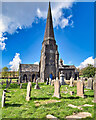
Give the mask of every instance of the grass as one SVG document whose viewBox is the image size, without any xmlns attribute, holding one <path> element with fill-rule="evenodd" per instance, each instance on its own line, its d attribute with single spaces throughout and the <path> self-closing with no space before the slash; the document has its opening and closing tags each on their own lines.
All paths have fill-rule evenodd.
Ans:
<svg viewBox="0 0 96 120">
<path fill-rule="evenodd" d="M 31 99 L 28 103 L 26 100 L 27 87 L 27 83 L 23 83 L 22 88 L 21 90 L 20 87 L 20 86 L 15 83 L 12 83 L 9 88 L 6 89 L 11 92 L 7 93 L 6 94 L 6 105 L 3 109 L 2 107 L 2 117 L 5 118 L 41 118 L 45 119 L 46 115 L 50 114 L 55 116 L 60 119 L 64 119 L 66 116 L 71 115 L 72 115 L 74 111 L 75 113 L 82 112 L 88 112 L 92 114 L 92 118 L 93 120 L 94 116 L 94 107 L 83 107 L 83 110 L 78 110 L 80 109 L 68 107 L 68 104 L 72 104 L 77 106 L 87 104 L 93 105 L 95 104 L 91 101 L 94 99 L 94 94 L 93 90 L 89 90 L 85 92 L 86 98 L 81 98 L 77 96 L 76 95 L 76 87 L 69 87 L 69 85 L 67 85 L 61 86 L 60 90 L 62 98 L 61 99 L 55 98 L 52 97 L 54 93 L 54 86 L 46 85 L 44 84 L 46 83 L 39 83 L 40 88 L 41 88 L 40 90 L 36 90 L 34 89 L 35 83 L 32 83 Z M 61 102 L 45 104 L 40 104 L 40 106 L 35 106 L 35 102 L 34 101 L 42 102 L 43 101 L 47 101 L 49 100 L 60 100 Z M 68 92 L 68 94 L 65 94 L 62 92 L 66 91 L 66 87 L 67 87 L 69 92 L 74 90 L 75 94 L 71 96 Z M 2 94 L 3 89 L 7 88 L 6 87 L 6 84 L 3 84 L 1 91 Z M 87 118 L 87 119 L 91 119 L 91 118 Z"/>
</svg>

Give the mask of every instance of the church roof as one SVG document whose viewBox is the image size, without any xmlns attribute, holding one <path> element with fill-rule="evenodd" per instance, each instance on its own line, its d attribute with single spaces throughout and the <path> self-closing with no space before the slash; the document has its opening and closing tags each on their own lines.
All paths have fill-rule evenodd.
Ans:
<svg viewBox="0 0 96 120">
<path fill-rule="evenodd" d="M 55 39 L 54 36 L 53 24 L 52 19 L 51 8 L 50 3 L 49 1 L 49 5 L 47 17 L 46 28 L 45 29 L 44 40 L 49 39 Z"/>
</svg>

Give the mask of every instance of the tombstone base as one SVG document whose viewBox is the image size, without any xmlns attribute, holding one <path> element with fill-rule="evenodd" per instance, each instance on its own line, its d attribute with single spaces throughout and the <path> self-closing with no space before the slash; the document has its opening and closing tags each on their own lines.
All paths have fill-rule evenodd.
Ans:
<svg viewBox="0 0 96 120">
<path fill-rule="evenodd" d="M 61 98 L 61 97 L 60 93 L 59 95 L 55 95 L 55 94 L 51 97 Z"/>
<path fill-rule="evenodd" d="M 30 99 L 30 97 L 26 97 L 26 101 L 29 101 Z"/>
<path fill-rule="evenodd" d="M 75 95 L 79 97 L 85 98 L 84 94 L 82 95 Z"/>
<path fill-rule="evenodd" d="M 34 89 L 39 89 L 41 88 L 37 85 L 35 85 Z"/>
</svg>

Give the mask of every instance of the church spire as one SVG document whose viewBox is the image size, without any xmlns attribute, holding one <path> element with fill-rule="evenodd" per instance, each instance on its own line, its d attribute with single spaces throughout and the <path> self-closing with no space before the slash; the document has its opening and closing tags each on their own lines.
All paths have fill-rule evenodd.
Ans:
<svg viewBox="0 0 96 120">
<path fill-rule="evenodd" d="M 46 28 L 45 29 L 44 40 L 51 39 L 55 39 L 54 36 L 53 24 L 52 19 L 51 8 L 50 3 L 49 1 L 49 5 L 47 17 Z"/>
</svg>

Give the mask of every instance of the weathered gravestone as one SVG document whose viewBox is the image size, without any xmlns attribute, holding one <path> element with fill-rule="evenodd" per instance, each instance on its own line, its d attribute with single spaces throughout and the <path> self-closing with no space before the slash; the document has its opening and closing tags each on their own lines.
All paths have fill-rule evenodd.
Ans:
<svg viewBox="0 0 96 120">
<path fill-rule="evenodd" d="M 34 88 L 35 89 L 40 89 L 39 85 L 38 84 L 38 80 L 36 80 L 36 84 Z"/>
<path fill-rule="evenodd" d="M 61 98 L 59 97 L 61 97 L 60 92 L 60 82 L 61 81 L 58 80 L 54 81 L 54 93 L 53 97 Z"/>
<path fill-rule="evenodd" d="M 87 88 L 93 90 L 93 79 L 91 78 L 88 79 L 88 84 Z"/>
<path fill-rule="evenodd" d="M 22 83 L 20 83 L 20 90 L 22 87 Z"/>
<path fill-rule="evenodd" d="M 84 97 L 84 82 L 82 80 L 78 80 L 77 83 L 77 96 Z"/>
<path fill-rule="evenodd" d="M 95 70 L 95 74 L 94 85 L 94 103 L 96 103 L 96 72 Z"/>
<path fill-rule="evenodd" d="M 60 84 L 63 85 L 65 84 L 64 79 L 64 75 L 63 71 L 61 71 L 60 78 Z"/>
<path fill-rule="evenodd" d="M 70 82 L 70 87 L 71 87 L 75 86 L 73 85 L 74 79 L 75 78 L 71 77 Z"/>
<path fill-rule="evenodd" d="M 31 82 L 28 82 L 27 89 L 27 93 L 26 100 L 29 101 L 31 96 Z"/>
<path fill-rule="evenodd" d="M 46 85 L 50 84 L 49 83 L 49 81 L 47 77 Z"/>
<path fill-rule="evenodd" d="M 51 85 L 51 78 L 49 78 L 49 85 Z"/>
<path fill-rule="evenodd" d="M 5 101 L 6 95 L 6 90 L 7 89 L 3 90 L 2 99 L 2 107 L 6 106 L 5 105 Z"/>
<path fill-rule="evenodd" d="M 95 77 L 94 86 L 94 103 L 96 103 L 96 79 Z"/>
</svg>

